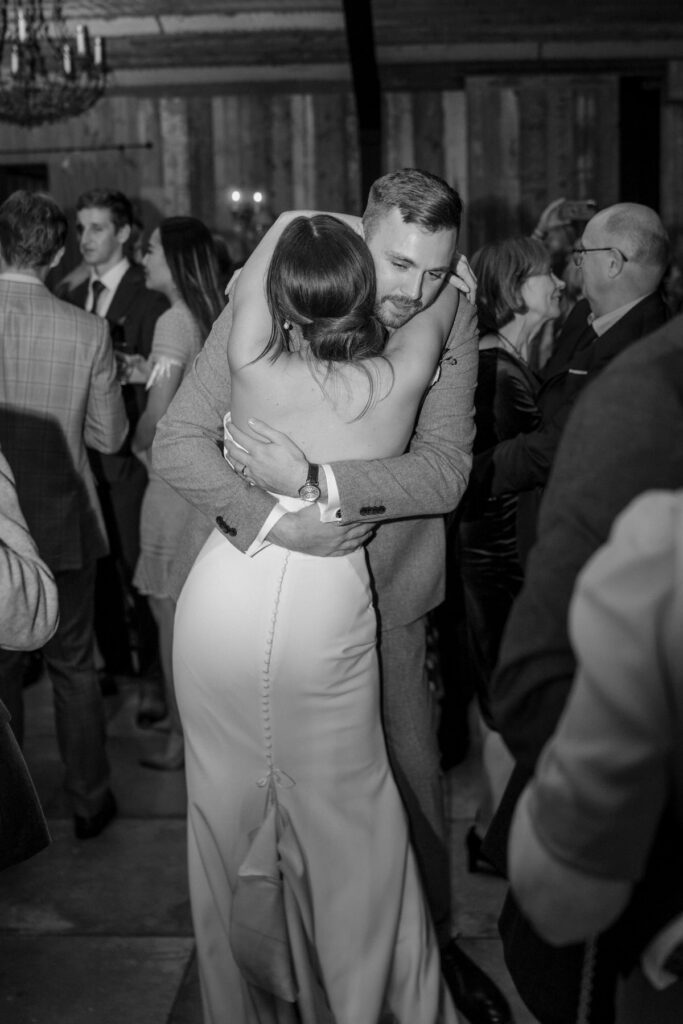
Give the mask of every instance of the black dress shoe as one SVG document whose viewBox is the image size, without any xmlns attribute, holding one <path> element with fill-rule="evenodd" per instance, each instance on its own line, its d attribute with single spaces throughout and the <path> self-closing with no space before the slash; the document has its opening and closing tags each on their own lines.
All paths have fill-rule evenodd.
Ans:
<svg viewBox="0 0 683 1024">
<path fill-rule="evenodd" d="M 441 951 L 442 972 L 457 1009 L 463 1013 L 472 1024 L 514 1024 L 510 1008 L 504 996 L 492 979 L 468 956 L 459 948 L 455 939 L 451 939 Z"/>
<path fill-rule="evenodd" d="M 118 810 L 116 801 L 112 792 L 107 790 L 101 809 L 92 816 L 88 818 L 74 814 L 74 829 L 76 838 L 83 840 L 97 837 L 117 814 Z"/>
</svg>

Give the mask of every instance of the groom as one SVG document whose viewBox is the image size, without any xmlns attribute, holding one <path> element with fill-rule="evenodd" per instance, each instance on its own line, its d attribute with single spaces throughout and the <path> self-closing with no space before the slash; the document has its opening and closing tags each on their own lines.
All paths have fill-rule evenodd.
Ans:
<svg viewBox="0 0 683 1024">
<path fill-rule="evenodd" d="M 472 305 L 461 300 L 444 352 L 438 377 L 424 400 L 408 451 L 400 457 L 315 467 L 282 435 L 258 423 L 263 440 L 238 435 L 248 452 L 234 446 L 229 453 L 240 475 L 233 473 L 222 458 L 222 418 L 231 405 L 226 346 L 232 322 L 231 305 L 222 313 L 189 374 L 157 428 L 153 454 L 155 469 L 247 555 L 255 554 L 264 541 L 320 556 L 342 555 L 367 542 L 380 622 L 379 651 L 382 671 L 384 728 L 390 761 L 409 817 L 411 834 L 441 949 L 444 974 L 459 1009 L 475 1024 L 505 1024 L 511 1020 L 509 1007 L 491 980 L 461 951 L 451 936 L 449 863 L 433 702 L 425 674 L 427 613 L 443 601 L 446 563 L 444 515 L 456 507 L 465 490 L 470 472 L 477 362 L 476 316 Z M 364 237 L 374 260 L 377 282 L 377 315 L 389 330 L 395 330 L 436 299 L 458 257 L 456 250 L 462 207 L 459 195 L 439 177 L 409 168 L 383 176 L 373 184 L 363 219 Z M 324 512 L 314 503 L 302 512 L 283 514 L 274 499 L 260 488 L 293 495 L 310 486 L 320 489 Z M 187 543 L 182 554 L 188 571 L 198 548 Z M 459 284 L 464 291 L 474 284 L 471 278 Z"/>
</svg>

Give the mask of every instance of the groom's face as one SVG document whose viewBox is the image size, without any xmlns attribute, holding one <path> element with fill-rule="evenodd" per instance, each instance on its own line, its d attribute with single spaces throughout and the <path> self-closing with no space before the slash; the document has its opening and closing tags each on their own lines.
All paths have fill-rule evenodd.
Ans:
<svg viewBox="0 0 683 1024">
<path fill-rule="evenodd" d="M 457 233 L 453 228 L 430 232 L 415 223 L 405 223 L 398 208 L 394 208 L 377 222 L 371 235 L 366 237 L 366 242 L 373 258 L 377 281 L 376 313 L 383 324 L 391 330 L 400 327 L 422 309 L 431 304 L 441 289 L 445 276 L 449 273 L 456 253 Z"/>
</svg>

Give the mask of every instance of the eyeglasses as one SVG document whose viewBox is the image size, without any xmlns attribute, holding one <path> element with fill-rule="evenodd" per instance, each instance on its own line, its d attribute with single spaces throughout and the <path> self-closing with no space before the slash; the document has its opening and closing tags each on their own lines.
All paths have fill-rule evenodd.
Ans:
<svg viewBox="0 0 683 1024">
<path fill-rule="evenodd" d="M 606 247 L 584 248 L 581 247 L 572 249 L 572 254 L 574 265 L 579 269 L 582 265 L 585 254 L 595 252 L 613 251 L 619 254 L 624 262 L 628 262 L 629 259 L 621 250 L 614 246 Z"/>
</svg>

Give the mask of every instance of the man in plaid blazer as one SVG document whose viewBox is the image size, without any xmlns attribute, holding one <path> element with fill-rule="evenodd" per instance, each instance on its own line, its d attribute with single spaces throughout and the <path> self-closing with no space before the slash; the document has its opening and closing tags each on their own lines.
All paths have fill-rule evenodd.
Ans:
<svg viewBox="0 0 683 1024">
<path fill-rule="evenodd" d="M 58 741 L 65 768 L 65 785 L 74 813 L 77 838 L 96 836 L 117 812 L 109 784 L 103 709 L 93 658 L 93 603 L 96 560 L 107 552 L 106 535 L 85 445 L 102 452 L 115 452 L 125 440 L 128 425 L 107 326 L 103 321 L 52 296 L 43 282 L 48 271 L 62 256 L 67 221 L 56 203 L 46 194 L 18 191 L 0 205 L 0 443 L 15 476 L 19 500 L 38 549 L 56 578 L 61 619 L 56 633 L 43 649 L 54 692 Z M 0 696 L 11 711 L 19 738 L 22 731 L 20 658 L 12 652 L 0 652 Z"/>
</svg>

